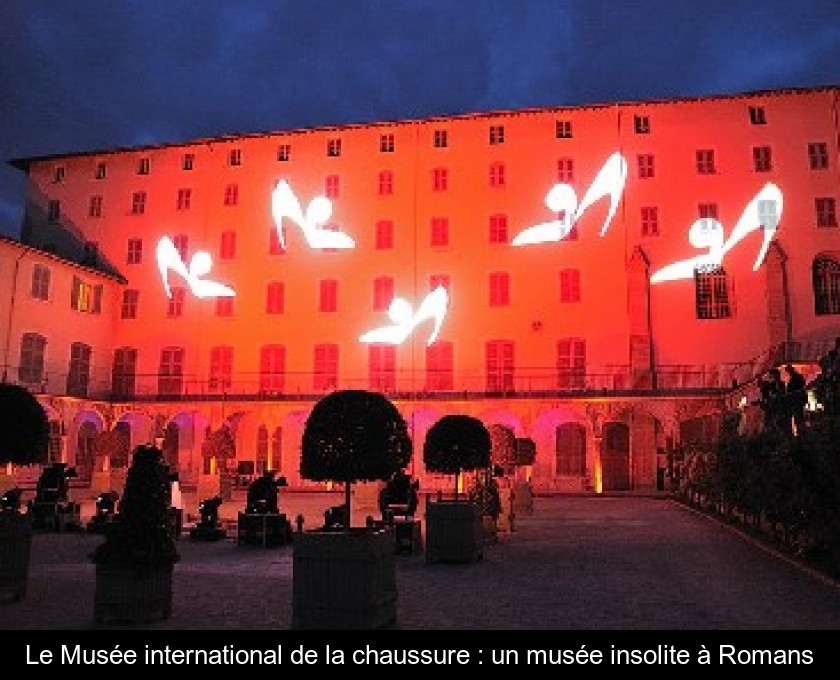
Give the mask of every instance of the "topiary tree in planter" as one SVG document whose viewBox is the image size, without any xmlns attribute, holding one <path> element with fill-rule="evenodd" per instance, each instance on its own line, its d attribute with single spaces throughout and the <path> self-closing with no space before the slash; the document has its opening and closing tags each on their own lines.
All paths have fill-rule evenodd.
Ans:
<svg viewBox="0 0 840 680">
<path fill-rule="evenodd" d="M 351 487 L 356 481 L 385 481 L 408 464 L 412 453 L 412 444 L 405 421 L 394 405 L 383 394 L 362 390 L 341 390 L 326 396 L 316 404 L 306 422 L 302 439 L 300 473 L 304 479 L 343 483 L 345 487 L 343 526 L 336 528 L 330 526 L 308 531 L 298 531 L 293 538 L 293 629 L 372 629 L 386 627 L 396 621 L 396 567 L 394 559 L 396 540 L 394 527 L 390 525 L 351 527 Z"/>
<path fill-rule="evenodd" d="M 424 465 L 428 471 L 446 474 L 455 475 L 455 499 L 459 496 L 460 477 L 463 472 L 486 468 L 490 465 L 491 441 L 488 430 L 479 419 L 463 414 L 455 414 L 442 417 L 429 430 L 426 437 L 423 454 Z"/>
<path fill-rule="evenodd" d="M 49 436 L 49 424 L 45 411 L 35 396 L 23 386 L 0 383 L 0 466 L 42 464 L 47 460 Z M 15 601 L 24 597 L 28 580 L 32 531 L 31 514 L 21 512 L 21 494 L 19 488 L 11 488 L 4 495 L 5 502 L 0 510 L 0 593 L 9 594 Z"/>
<path fill-rule="evenodd" d="M 118 512 L 104 542 L 95 549 L 90 558 L 96 564 L 96 586 L 94 606 L 94 619 L 101 622 L 142 621 L 170 617 L 172 601 L 172 575 L 174 564 L 181 560 L 176 546 L 170 514 L 172 473 L 164 463 L 162 451 L 152 445 L 140 445 L 134 450 Z"/>
<path fill-rule="evenodd" d="M 350 507 L 352 483 L 360 481 L 387 481 L 398 471 L 406 467 L 412 455 L 412 445 L 405 420 L 393 404 L 383 394 L 362 390 L 341 390 L 322 398 L 315 406 L 306 422 L 302 439 L 300 473 L 303 478 L 315 481 L 331 481 L 345 484 L 345 529 L 350 529 Z"/>
<path fill-rule="evenodd" d="M 436 422 L 427 433 L 423 455 L 425 466 L 428 471 L 455 475 L 455 500 L 427 503 L 426 512 L 427 531 L 426 540 L 426 561 L 459 562 L 474 562 L 483 556 L 483 531 L 481 509 L 477 502 L 469 499 L 459 500 L 460 477 L 463 472 L 480 469 L 487 470 L 490 464 L 491 440 L 488 430 L 479 419 L 463 414 L 446 415 Z"/>
</svg>

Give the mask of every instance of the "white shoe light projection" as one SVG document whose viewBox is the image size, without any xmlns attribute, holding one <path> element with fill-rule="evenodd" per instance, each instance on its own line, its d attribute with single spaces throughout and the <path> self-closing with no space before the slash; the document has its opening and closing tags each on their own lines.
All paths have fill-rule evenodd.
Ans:
<svg viewBox="0 0 840 680">
<path fill-rule="evenodd" d="M 192 293 L 198 298 L 217 297 L 231 297 L 237 295 L 233 289 L 220 283 L 202 277 L 210 272 L 213 263 L 210 254 L 205 251 L 198 251 L 192 257 L 188 266 L 184 263 L 178 250 L 170 238 L 165 236 L 157 243 L 156 254 L 157 263 L 167 297 L 171 298 L 172 294 L 167 274 L 171 270 L 183 277 L 186 281 Z"/>
<path fill-rule="evenodd" d="M 783 204 L 783 198 L 780 189 L 774 184 L 768 183 L 761 190 L 747 205 L 727 240 L 724 240 L 724 227 L 717 219 L 705 218 L 695 221 L 688 230 L 688 241 L 694 248 L 707 249 L 706 253 L 667 265 L 653 274 L 650 279 L 652 284 L 670 281 L 693 278 L 696 270 L 721 266 L 725 255 L 751 232 L 760 230 L 764 233 L 762 243 L 753 266 L 753 271 L 757 270 L 762 263 L 780 222 Z"/>
<path fill-rule="evenodd" d="M 355 247 L 355 241 L 346 233 L 329 229 L 323 227 L 332 215 L 332 202 L 324 196 L 318 196 L 312 199 L 304 212 L 299 201 L 286 180 L 280 180 L 273 192 L 271 209 L 281 246 L 286 249 L 285 239 L 282 227 L 282 218 L 288 218 L 300 227 L 307 243 L 312 249 L 351 249 Z"/>
<path fill-rule="evenodd" d="M 546 193 L 545 203 L 549 210 L 563 215 L 561 219 L 538 224 L 525 229 L 513 238 L 512 245 L 517 246 L 556 242 L 565 238 L 571 231 L 576 222 L 591 205 L 605 196 L 609 196 L 610 202 L 608 213 L 601 229 L 600 236 L 604 236 L 615 214 L 626 183 L 627 167 L 625 159 L 618 153 L 612 153 L 593 180 L 582 201 L 578 204 L 577 195 L 573 187 L 565 183 L 557 183 Z"/>
<path fill-rule="evenodd" d="M 393 324 L 371 330 L 361 335 L 359 339 L 362 343 L 400 344 L 406 340 L 420 323 L 430 319 L 434 319 L 434 327 L 427 341 L 427 345 L 434 344 L 444 320 L 448 306 L 448 293 L 444 286 L 439 286 L 424 298 L 415 314 L 410 302 L 400 297 L 395 297 L 388 308 L 388 316 Z"/>
</svg>

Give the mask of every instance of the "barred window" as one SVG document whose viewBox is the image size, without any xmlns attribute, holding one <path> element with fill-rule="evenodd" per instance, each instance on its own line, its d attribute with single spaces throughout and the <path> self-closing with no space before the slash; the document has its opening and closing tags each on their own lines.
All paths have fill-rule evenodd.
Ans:
<svg viewBox="0 0 840 680">
<path fill-rule="evenodd" d="M 732 315 L 728 277 L 724 269 L 718 265 L 695 269 L 696 306 L 696 315 L 698 319 L 715 319 L 728 318 Z"/>
</svg>

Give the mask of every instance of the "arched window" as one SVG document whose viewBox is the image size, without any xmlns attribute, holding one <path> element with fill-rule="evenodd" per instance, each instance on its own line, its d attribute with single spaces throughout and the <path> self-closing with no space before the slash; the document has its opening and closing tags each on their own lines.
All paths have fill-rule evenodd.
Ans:
<svg viewBox="0 0 840 680">
<path fill-rule="evenodd" d="M 840 263 L 828 256 L 822 256 L 815 259 L 812 269 L 815 315 L 827 315 L 840 314 Z"/>
<path fill-rule="evenodd" d="M 564 423 L 556 428 L 556 476 L 584 476 L 586 469 L 586 432 L 584 426 L 576 423 Z"/>
<path fill-rule="evenodd" d="M 266 469 L 266 465 L 268 458 L 268 428 L 264 425 L 260 425 L 257 430 L 256 453 L 256 463 L 255 468 L 258 475 L 262 474 Z"/>
</svg>

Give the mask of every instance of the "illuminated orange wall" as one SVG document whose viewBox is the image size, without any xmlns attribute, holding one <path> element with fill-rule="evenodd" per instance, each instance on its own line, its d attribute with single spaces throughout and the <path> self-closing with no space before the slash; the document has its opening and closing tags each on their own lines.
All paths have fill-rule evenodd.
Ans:
<svg viewBox="0 0 840 680">
<path fill-rule="evenodd" d="M 515 112 L 278 133 L 33 160 L 26 237 L 36 244 L 51 240 L 32 205 L 45 208 L 47 198 L 61 199 L 63 220 L 87 236 L 140 293 L 140 319 L 117 323 L 114 345 L 140 348 L 139 373 L 156 374 L 162 345 L 185 345 L 187 374 L 206 381 L 211 345 L 234 345 L 234 381 L 256 381 L 261 343 L 287 344 L 287 385 L 292 391 L 298 373 L 301 390 L 310 390 L 314 344 L 327 341 L 339 343 L 341 383 L 364 385 L 367 379 L 367 347 L 356 340 L 362 332 L 386 322 L 385 314 L 372 312 L 372 280 L 381 274 L 395 277 L 397 294 L 419 304 L 433 272 L 451 275 L 451 306 L 439 339 L 455 344 L 455 371 L 465 386 L 483 388 L 485 340 L 515 340 L 517 377 L 544 375 L 556 365 L 556 339 L 565 336 L 586 338 L 589 367 L 627 366 L 629 334 L 626 262 L 637 247 L 648 257 L 651 270 L 696 254 L 686 239 L 699 202 L 717 202 L 723 227 L 729 232 L 749 200 L 770 180 L 781 188 L 786 201 L 776 242 L 786 256 L 793 336 L 832 335 L 835 322 L 814 316 L 810 266 L 816 253 L 834 248 L 835 230 L 815 228 L 814 197 L 837 195 L 836 89 L 801 92 Z M 736 311 L 732 319 L 696 320 L 693 280 L 659 283 L 650 289 L 650 324 L 658 365 L 695 365 L 745 361 L 768 349 L 766 275 L 750 270 L 761 240 L 752 234 L 723 263 L 732 278 Z M 510 236 L 528 226 L 552 218 L 543 201 L 556 179 L 556 161 L 563 155 L 575 159 L 575 188 L 579 198 L 610 154 L 618 150 L 628 161 L 627 183 L 617 215 L 603 238 L 598 235 L 607 209 L 604 199 L 587 211 L 577 225 L 580 240 L 516 248 L 488 243 L 488 217 L 495 212 L 507 213 Z M 355 250 L 327 253 L 307 249 L 298 229 L 287 223 L 288 253 L 268 256 L 271 192 L 279 178 L 288 179 L 303 203 L 323 192 L 326 175 L 339 175 L 342 186 L 331 220 L 356 239 Z M 234 317 L 216 318 L 213 301 L 187 297 L 185 317 L 167 320 L 165 298 L 152 254 L 158 238 L 188 233 L 191 252 L 206 248 L 216 259 L 212 277 L 237 289 Z M 506 308 L 488 308 L 488 274 L 496 269 L 510 271 L 512 304 Z M 398 350 L 397 369 L 416 369 L 421 382 L 427 326 Z M 566 266 L 581 269 L 582 303 L 560 305 L 557 272 Z M 317 312 L 317 280 L 328 277 L 340 280 L 338 314 Z M 264 315 L 266 282 L 275 278 L 286 282 L 286 313 L 276 318 Z M 395 247 L 391 252 L 373 249 L 374 225 L 381 218 L 395 221 Z M 829 170 L 808 170 L 807 142 L 827 141 L 831 160 Z M 659 207 L 660 237 L 641 238 L 639 214 L 643 204 Z M 429 222 L 434 215 L 450 219 L 450 246 L 429 247 Z M 775 168 L 769 173 L 753 172 L 751 146 L 770 144 Z M 715 149 L 718 173 L 710 176 L 696 174 L 694 153 L 699 148 Z M 237 231 L 237 258 L 231 262 L 217 260 L 221 231 Z M 639 179 L 635 161 L 639 152 L 656 155 L 656 178 Z M 141 265 L 125 264 L 127 239 L 143 238 L 145 259 Z M 507 188 L 489 187 L 489 165 L 496 160 L 506 163 Z M 388 169 L 394 172 L 395 195 L 377 196 L 377 172 Z M 436 165 L 449 169 L 449 191 L 432 192 L 430 175 Z M 146 215 L 130 215 L 131 193 L 148 192 Z M 192 208 L 187 212 L 174 209 L 178 188 L 192 188 Z M 104 218 L 88 218 L 88 202 L 94 193 L 104 196 Z M 556 140 L 553 128 L 557 119 L 572 121 L 574 138 Z M 239 184 L 239 206 L 223 207 L 224 186 Z M 748 106 L 765 106 L 767 125 L 750 125 Z M 436 128 L 448 131 L 449 148 L 435 150 L 431 139 Z M 649 115 L 651 133 L 635 134 L 633 115 Z M 488 144 L 489 125 L 504 125 L 505 143 Z M 379 153 L 379 136 L 386 133 L 395 135 L 395 152 Z M 329 138 L 341 138 L 341 157 L 326 156 Z M 228 151 L 242 150 L 242 167 L 227 167 Z M 276 161 L 278 144 L 291 144 L 291 161 Z M 195 153 L 195 170 L 181 170 L 183 153 Z M 140 157 L 152 160 L 148 177 L 136 174 Z M 55 165 L 67 167 L 64 183 L 52 183 Z M 107 163 L 108 178 L 94 180 L 96 163 Z M 416 387 L 407 375 L 400 387 Z"/>
</svg>

